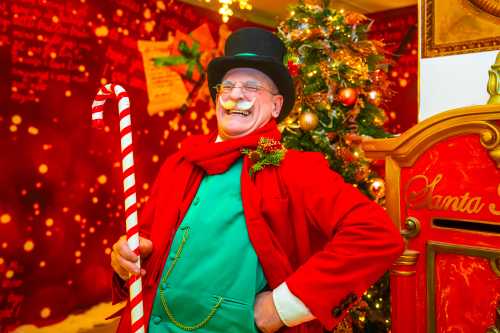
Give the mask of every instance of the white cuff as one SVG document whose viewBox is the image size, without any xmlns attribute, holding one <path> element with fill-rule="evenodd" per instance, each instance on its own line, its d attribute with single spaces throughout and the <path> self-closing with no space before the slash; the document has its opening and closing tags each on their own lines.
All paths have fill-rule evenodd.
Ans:
<svg viewBox="0 0 500 333">
<path fill-rule="evenodd" d="M 311 313 L 307 307 L 301 300 L 291 293 L 285 281 L 276 288 L 272 293 L 274 304 L 279 316 L 284 324 L 289 327 L 292 327 L 311 320 L 315 319 L 315 316 Z"/>
</svg>

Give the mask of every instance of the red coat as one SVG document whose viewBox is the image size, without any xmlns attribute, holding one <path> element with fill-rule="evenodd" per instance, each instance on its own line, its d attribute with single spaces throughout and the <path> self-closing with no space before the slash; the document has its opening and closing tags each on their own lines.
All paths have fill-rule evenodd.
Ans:
<svg viewBox="0 0 500 333">
<path fill-rule="evenodd" d="M 267 167 L 257 173 L 254 180 L 242 176 L 241 188 L 242 198 L 249 236 L 257 254 L 270 288 L 275 288 L 285 280 L 290 291 L 302 301 L 318 319 L 292 328 L 283 328 L 280 332 L 300 332 L 317 333 L 322 332 L 322 326 L 330 330 L 337 325 L 354 302 L 361 297 L 362 293 L 385 272 L 403 251 L 403 241 L 397 229 L 384 210 L 353 187 L 343 181 L 342 177 L 330 170 L 322 154 L 289 150 L 279 167 Z M 197 191 L 202 175 L 185 172 L 187 167 L 178 153 L 167 159 L 160 172 L 150 198 L 141 216 L 142 236 L 153 240 L 153 253 L 144 263 L 147 274 L 143 284 L 145 314 L 148 321 L 161 273 L 174 233 Z M 125 308 L 118 332 L 128 332 L 130 321 L 130 310 Z M 176 184 L 189 184 L 183 193 L 176 188 Z M 243 172 L 247 172 L 249 160 L 245 158 Z M 115 288 L 115 296 L 121 291 Z M 178 221 L 169 223 L 164 221 Z"/>
</svg>

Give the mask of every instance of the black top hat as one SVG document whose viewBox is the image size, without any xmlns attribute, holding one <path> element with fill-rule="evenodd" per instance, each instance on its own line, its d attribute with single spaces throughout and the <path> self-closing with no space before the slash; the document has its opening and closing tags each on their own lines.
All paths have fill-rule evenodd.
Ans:
<svg viewBox="0 0 500 333">
<path fill-rule="evenodd" d="M 273 33 L 259 28 L 243 28 L 236 31 L 229 36 L 225 44 L 225 55 L 214 59 L 209 63 L 207 71 L 208 77 L 208 83 L 212 98 L 215 102 L 217 93 L 215 86 L 221 82 L 225 74 L 231 69 L 245 67 L 257 69 L 269 76 L 276 85 L 280 93 L 284 98 L 283 108 L 279 116 L 278 120 L 282 120 L 286 117 L 293 107 L 295 99 L 295 93 L 293 81 L 287 69 L 283 64 L 283 60 L 286 50 L 284 45 L 280 39 Z"/>
</svg>

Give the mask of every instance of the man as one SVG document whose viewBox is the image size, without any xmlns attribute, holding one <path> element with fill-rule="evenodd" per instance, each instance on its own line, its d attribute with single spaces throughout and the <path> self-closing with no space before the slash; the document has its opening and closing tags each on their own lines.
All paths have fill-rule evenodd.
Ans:
<svg viewBox="0 0 500 333">
<path fill-rule="evenodd" d="M 335 327 L 364 291 L 385 272 L 403 250 L 403 242 L 398 232 L 384 211 L 330 170 L 326 161 L 320 154 L 286 150 L 279 144 L 280 134 L 277 130 L 275 119 L 282 120 L 294 105 L 294 84 L 282 61 L 285 49 L 281 41 L 272 33 L 256 28 L 246 28 L 234 32 L 227 40 L 224 56 L 213 60 L 208 67 L 208 81 L 216 107 L 218 132 L 210 136 L 193 136 L 184 141 L 179 152 L 167 159 L 154 185 L 150 199 L 141 216 L 141 255 L 144 259 L 143 272 L 136 271 L 135 264 L 138 258 L 130 251 L 123 236 L 113 247 L 111 263 L 115 273 L 115 295 L 126 297 L 124 285 L 130 274 L 143 274 L 145 314 L 149 332 L 183 332 L 187 331 L 243 333 L 250 332 L 318 332 Z M 125 309 L 118 332 L 127 332 L 130 324 L 129 309 Z"/>
</svg>

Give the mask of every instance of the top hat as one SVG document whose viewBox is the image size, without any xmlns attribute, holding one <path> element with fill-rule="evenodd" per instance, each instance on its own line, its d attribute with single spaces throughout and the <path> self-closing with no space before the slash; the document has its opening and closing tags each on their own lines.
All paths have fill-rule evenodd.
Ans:
<svg viewBox="0 0 500 333">
<path fill-rule="evenodd" d="M 215 86 L 221 82 L 225 74 L 231 69 L 244 67 L 256 69 L 264 73 L 271 78 L 277 87 L 284 100 L 282 109 L 278 119 L 280 121 L 286 117 L 293 107 L 295 99 L 295 91 L 293 81 L 287 69 L 283 64 L 283 60 L 286 50 L 284 45 L 280 39 L 273 33 L 263 29 L 250 27 L 252 28 L 243 28 L 236 31 L 229 36 L 225 44 L 225 49 L 224 56 L 213 59 L 208 65 L 207 73 L 210 92 L 213 100 L 216 100 L 217 92 Z"/>
</svg>

